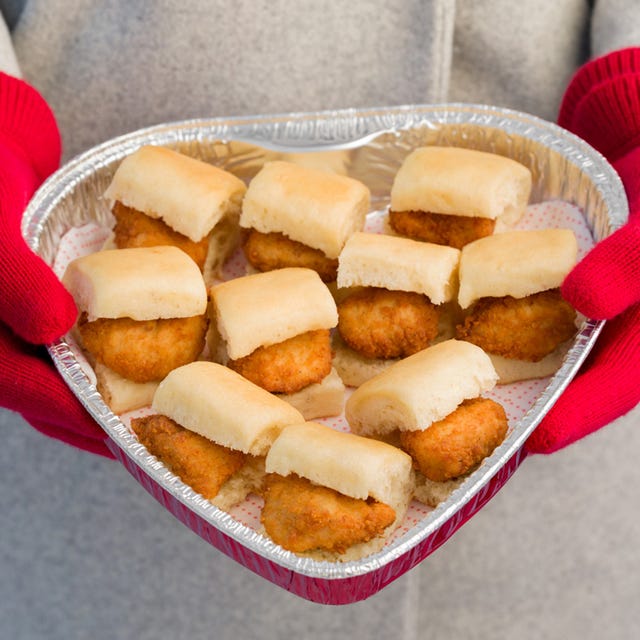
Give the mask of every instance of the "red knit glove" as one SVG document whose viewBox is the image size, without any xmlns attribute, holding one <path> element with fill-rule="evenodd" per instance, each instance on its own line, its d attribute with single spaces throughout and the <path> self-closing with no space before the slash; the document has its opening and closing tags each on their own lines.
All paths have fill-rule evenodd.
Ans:
<svg viewBox="0 0 640 640">
<path fill-rule="evenodd" d="M 566 91 L 559 115 L 559 124 L 586 140 L 609 160 L 620 175 L 629 200 L 630 216 L 627 224 L 596 246 L 569 274 L 562 286 L 563 296 L 588 318 L 608 320 L 592 352 L 579 373 L 530 437 L 526 445 L 528 452 L 551 453 L 591 433 L 634 408 L 640 400 L 640 228 L 640 47 L 615 52 L 589 62 L 577 72 Z"/>
<path fill-rule="evenodd" d="M 47 265 L 28 248 L 21 235 L 20 228 L 22 214 L 31 196 L 44 179 L 57 168 L 61 154 L 60 138 L 53 114 L 41 96 L 24 82 L 0 72 L 0 406 L 19 412 L 34 427 L 45 434 L 86 450 L 113 458 L 105 443 L 106 435 L 81 405 L 60 377 L 43 347 L 34 346 L 46 344 L 66 333 L 75 321 L 77 311 L 72 298 Z"/>
</svg>

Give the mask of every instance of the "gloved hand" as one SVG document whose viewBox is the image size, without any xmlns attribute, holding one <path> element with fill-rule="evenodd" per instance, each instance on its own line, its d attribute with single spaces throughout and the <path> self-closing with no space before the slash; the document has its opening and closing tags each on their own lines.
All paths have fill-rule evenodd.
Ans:
<svg viewBox="0 0 640 640">
<path fill-rule="evenodd" d="M 50 342 L 67 332 L 74 323 L 77 313 L 73 299 L 60 283 L 49 267 L 27 247 L 20 232 L 21 218 L 28 201 L 43 180 L 58 167 L 61 153 L 60 137 L 53 113 L 39 94 L 24 82 L 0 72 L 0 406 L 19 412 L 34 427 L 45 434 L 86 450 L 113 458 L 105 443 L 106 435 L 75 397 L 56 370 L 42 345 Z"/>
<path fill-rule="evenodd" d="M 534 453 L 551 453 L 591 433 L 632 409 L 640 400 L 640 235 L 640 47 L 615 52 L 591 61 L 579 69 L 567 88 L 559 113 L 559 124 L 587 141 L 610 161 L 621 177 L 629 200 L 630 214 L 628 223 L 609 237 L 596 245 L 568 276 L 562 286 L 563 296 L 586 317 L 608 320 L 592 352 L 578 374 L 525 444 L 526 451 Z"/>
</svg>

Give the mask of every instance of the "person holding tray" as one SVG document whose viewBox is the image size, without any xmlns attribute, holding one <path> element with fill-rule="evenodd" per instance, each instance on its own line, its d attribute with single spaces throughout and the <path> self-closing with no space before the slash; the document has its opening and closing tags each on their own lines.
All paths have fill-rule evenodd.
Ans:
<svg viewBox="0 0 640 640">
<path fill-rule="evenodd" d="M 147 638 L 338 637 L 346 632 L 357 637 L 630 637 L 638 622 L 634 597 L 639 593 L 638 517 L 631 507 L 640 474 L 632 452 L 640 446 L 638 358 L 640 339 L 640 6 L 631 0 L 571 0 L 560 3 L 449 0 L 324 3 L 272 2 L 95 3 L 90 0 L 0 0 L 0 255 L 0 467 L 2 471 L 0 557 L 0 636 L 15 638 Z M 524 446 L 529 453 L 560 453 L 528 459 L 506 488 L 439 552 L 365 602 L 334 609 L 307 602 L 268 583 L 215 551 L 160 507 L 113 461 L 104 434 L 60 378 L 42 346 L 65 334 L 76 320 L 76 307 L 47 265 L 29 250 L 20 235 L 21 216 L 33 193 L 62 162 L 99 143 L 144 126 L 197 117 L 232 116 L 447 102 L 483 103 L 524 111 L 554 121 L 586 140 L 612 163 L 626 187 L 631 214 L 628 224 L 602 242 L 575 267 L 563 285 L 563 294 L 587 317 L 608 320 L 588 361 Z"/>
</svg>

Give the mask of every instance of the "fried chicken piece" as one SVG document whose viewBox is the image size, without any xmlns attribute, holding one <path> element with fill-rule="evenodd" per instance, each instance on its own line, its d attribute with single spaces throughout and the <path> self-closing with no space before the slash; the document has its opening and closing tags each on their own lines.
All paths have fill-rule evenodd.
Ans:
<svg viewBox="0 0 640 640">
<path fill-rule="evenodd" d="M 349 295 L 338 304 L 339 323 L 338 328 L 341 337 L 348 346 L 368 358 L 395 358 L 408 356 L 429 346 L 438 333 L 439 309 L 429 301 L 426 296 L 414 292 L 392 291 L 382 288 L 366 287 Z"/>
<path fill-rule="evenodd" d="M 243 241 L 243 250 L 247 259 L 252 266 L 259 271 L 268 271 L 288 267 L 298 267 L 309 268 L 317 272 L 324 282 L 331 282 L 336 280 L 337 276 L 338 260 L 329 258 L 321 251 L 291 239 L 280 233 L 263 233 L 251 228 Z"/>
<path fill-rule="evenodd" d="M 89 323 L 84 313 L 77 323 L 83 346 L 95 359 L 122 376 L 135 382 L 147 382 L 163 379 L 171 370 L 195 360 L 202 351 L 204 347 L 207 322 L 204 316 L 136 321 L 130 318 L 107 319 L 101 317 Z"/>
<path fill-rule="evenodd" d="M 383 534 L 384 530 L 395 521 L 396 515 L 393 508 L 372 499 L 364 500 L 348 497 L 332 489 L 314 484 L 308 480 L 292 474 L 286 477 L 270 473 L 265 480 L 264 503 L 261 519 L 267 533 L 273 541 L 288 550 L 299 553 L 322 549 L 331 552 L 343 553 L 353 545 L 365 542 Z"/>
<path fill-rule="evenodd" d="M 573 336 L 576 331 L 575 321 L 576 312 L 561 296 L 559 289 L 553 289 L 518 299 L 509 296 L 498 298 L 484 298 L 477 301 L 470 309 L 463 322 L 456 327 L 456 338 L 474 343 L 489 353 L 509 358 L 537 362 L 556 349 L 560 344 Z"/>
<path fill-rule="evenodd" d="M 184 428 L 166 416 L 156 414 L 131 420 L 131 426 L 140 441 L 150 453 L 160 460 L 186 484 L 190 486 L 205 498 L 210 500 L 216 497 L 224 483 L 245 465 L 247 454 L 219 445 L 200 435 Z"/>
<path fill-rule="evenodd" d="M 115 243 L 118 248 L 163 246 L 169 245 L 178 247 L 190 256 L 203 271 L 208 250 L 209 242 L 208 236 L 197 242 L 178 232 L 173 229 L 160 219 L 152 218 L 137 210 L 126 206 L 116 200 L 112 212 L 117 222 L 114 227 Z"/>
<path fill-rule="evenodd" d="M 471 241 L 493 234 L 495 227 L 495 220 L 487 218 L 441 214 L 419 211 L 391 211 L 389 213 L 389 222 L 392 229 L 401 235 L 414 239 L 441 245 L 446 245 L 460 249 Z"/>
<path fill-rule="evenodd" d="M 500 444 L 506 436 L 508 425 L 507 417 L 503 407 L 498 403 L 488 398 L 477 398 L 464 401 L 456 410 L 441 420 L 434 423 L 425 430 L 400 432 L 400 446 L 414 459 L 414 465 L 428 479 L 438 482 L 442 482 L 459 477 L 472 470 Z"/>
<path fill-rule="evenodd" d="M 255 384 L 273 393 L 293 393 L 311 384 L 319 382 L 330 373 L 332 364 L 332 355 L 329 330 L 322 330 L 309 331 L 272 345 L 260 347 L 247 356 L 227 362 L 229 367 Z"/>
</svg>

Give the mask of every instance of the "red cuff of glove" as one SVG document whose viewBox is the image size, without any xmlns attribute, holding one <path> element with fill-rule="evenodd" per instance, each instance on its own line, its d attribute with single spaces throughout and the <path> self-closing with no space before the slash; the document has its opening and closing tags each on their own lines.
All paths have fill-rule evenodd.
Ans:
<svg viewBox="0 0 640 640">
<path fill-rule="evenodd" d="M 96 423 L 72 393 L 47 357 L 44 348 L 26 344 L 4 327 L 0 325 L 0 395 L 4 407 L 21 414 L 32 426 L 47 435 L 92 452 L 108 457 L 114 457 L 105 444 L 107 436 L 100 426 Z"/>
<path fill-rule="evenodd" d="M 0 73 L 0 233 L 2 240 L 0 247 L 0 320 L 10 326 L 15 333 L 30 342 L 39 344 L 48 343 L 62 335 L 73 325 L 77 312 L 73 299 L 60 283 L 47 265 L 28 248 L 21 235 L 21 217 L 29 200 L 42 181 L 59 165 L 61 148 L 59 132 L 53 114 L 40 94 L 27 84 L 13 77 Z"/>
<path fill-rule="evenodd" d="M 633 409 L 637 403 L 640 386 L 640 370 L 637 360 L 640 349 L 640 304 L 637 304 L 606 324 L 583 368 L 544 418 L 542 423 L 527 440 L 526 448 L 529 453 L 552 453 L 590 434 Z"/>
</svg>

